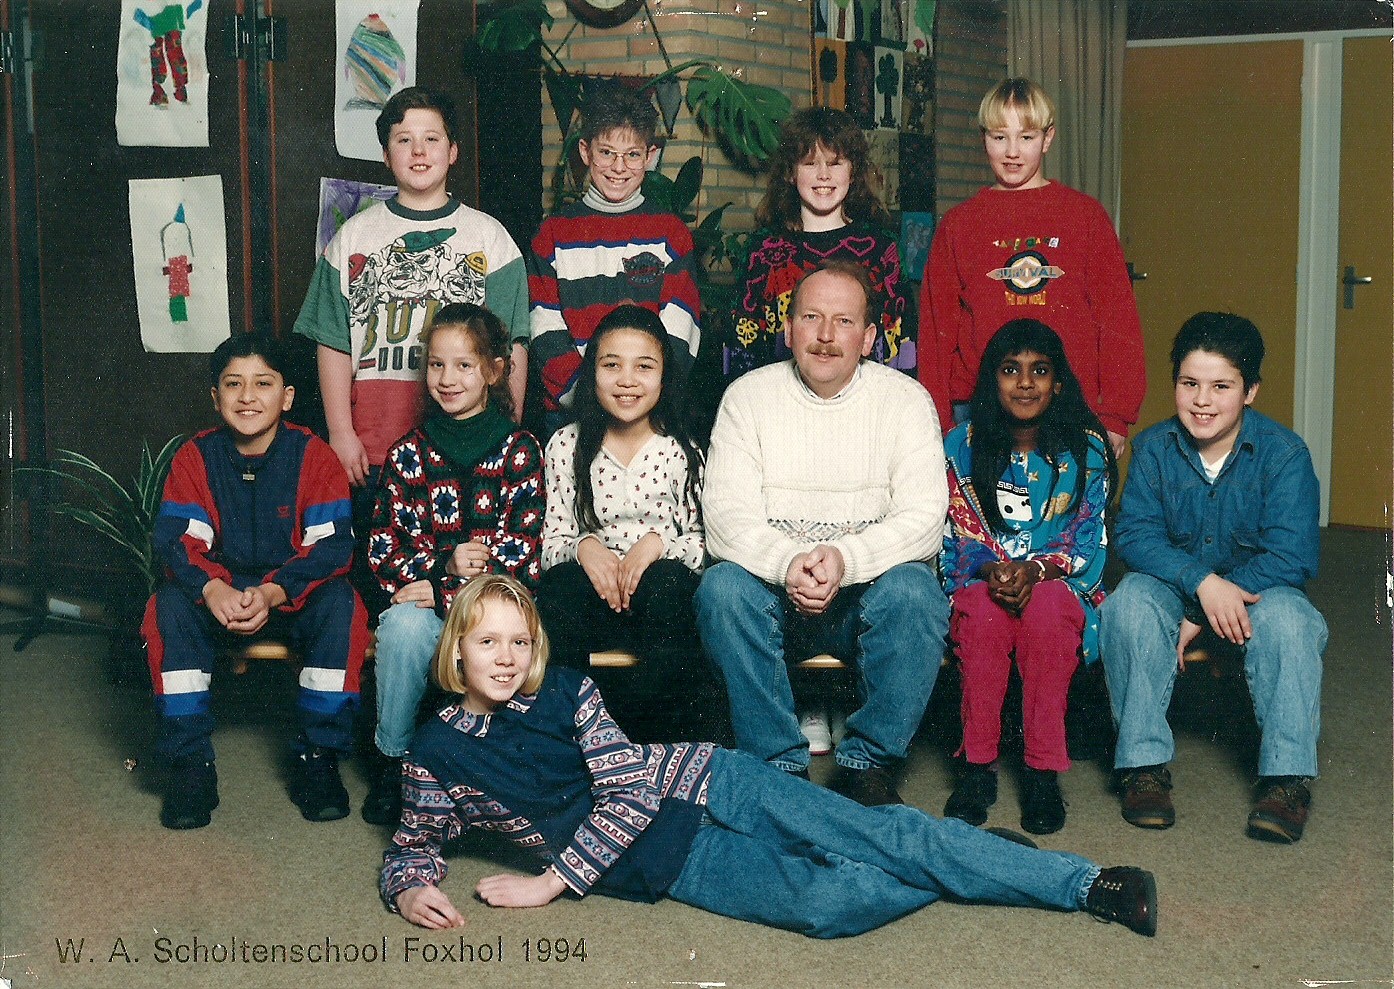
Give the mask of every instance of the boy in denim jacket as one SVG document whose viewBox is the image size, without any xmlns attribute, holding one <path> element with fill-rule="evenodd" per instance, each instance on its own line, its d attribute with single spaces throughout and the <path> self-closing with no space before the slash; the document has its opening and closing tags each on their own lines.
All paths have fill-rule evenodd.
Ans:
<svg viewBox="0 0 1394 989">
<path fill-rule="evenodd" d="M 1315 775 L 1325 622 L 1304 594 L 1303 584 L 1318 572 L 1319 489 L 1307 447 L 1297 435 L 1249 407 L 1258 392 L 1264 344 L 1255 324 L 1234 314 L 1201 312 L 1184 323 L 1171 349 L 1177 415 L 1137 436 L 1114 541 L 1130 572 L 1102 608 L 1101 650 L 1118 738 L 1115 763 L 1124 819 L 1141 828 L 1168 828 L 1175 820 L 1168 763 L 1175 751 L 1165 712 L 1187 648 L 1205 627 L 1243 650 L 1245 671 L 1261 733 L 1258 786 L 1246 826 L 1250 837 L 1289 843 L 1301 838 L 1310 806 L 1309 782 Z"/>
</svg>

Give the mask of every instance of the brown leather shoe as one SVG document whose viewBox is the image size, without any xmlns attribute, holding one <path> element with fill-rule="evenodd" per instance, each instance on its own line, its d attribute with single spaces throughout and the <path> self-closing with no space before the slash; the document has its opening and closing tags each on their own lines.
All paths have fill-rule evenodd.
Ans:
<svg viewBox="0 0 1394 989">
<path fill-rule="evenodd" d="M 1290 844 L 1301 839 L 1309 813 L 1311 797 L 1305 778 L 1287 776 L 1283 777 L 1266 777 L 1259 780 L 1256 798 L 1248 818 L 1247 834 L 1256 839 Z"/>
<path fill-rule="evenodd" d="M 1175 812 L 1170 795 L 1172 784 L 1169 772 L 1165 766 L 1148 766 L 1122 770 L 1118 786 L 1121 796 L 1121 814 L 1127 822 L 1137 827 L 1153 829 L 1167 829 L 1175 823 Z"/>
<path fill-rule="evenodd" d="M 1157 904 L 1155 880 L 1151 873 L 1137 867 L 1114 867 L 1103 869 L 1091 885 L 1086 898 L 1085 911 L 1106 922 L 1120 922 L 1135 932 L 1154 937 L 1157 929 Z"/>
<path fill-rule="evenodd" d="M 896 788 L 892 772 L 885 767 L 873 766 L 863 770 L 853 770 L 841 767 L 831 788 L 866 807 L 904 803 Z"/>
</svg>

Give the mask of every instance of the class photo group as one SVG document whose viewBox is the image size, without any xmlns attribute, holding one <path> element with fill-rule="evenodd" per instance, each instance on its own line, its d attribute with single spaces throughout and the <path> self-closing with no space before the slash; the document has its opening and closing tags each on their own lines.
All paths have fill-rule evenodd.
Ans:
<svg viewBox="0 0 1394 989">
<path fill-rule="evenodd" d="M 290 798 L 308 823 L 360 817 L 384 830 L 379 892 L 384 908 L 425 929 L 463 927 L 465 899 L 508 909 L 597 894 L 649 904 L 664 899 L 822 939 L 861 934 L 941 899 L 1081 912 L 1151 937 L 1159 927 L 1158 885 L 1146 862 L 1121 866 L 1035 845 L 1065 827 L 1066 713 L 1075 677 L 1102 668 L 1098 718 L 1113 727 L 1112 776 L 1124 829 L 1174 827 L 1170 702 L 1189 652 L 1205 643 L 1239 654 L 1260 735 L 1251 802 L 1233 808 L 1234 826 L 1260 842 L 1299 842 L 1312 810 L 1326 624 L 1303 590 L 1318 570 L 1319 484 L 1303 440 L 1255 408 L 1265 350 L 1261 329 L 1240 313 L 1199 311 L 1169 331 L 1174 416 L 1138 422 L 1146 389 L 1142 330 L 1121 245 L 1103 205 L 1041 171 L 1057 130 L 1052 97 L 1031 79 L 1007 78 L 983 95 L 977 119 L 993 183 L 942 216 L 913 297 L 863 130 L 843 109 L 802 108 L 785 120 L 719 352 L 723 392 L 707 437 L 686 398 L 705 323 L 689 227 L 645 199 L 642 180 L 659 153 L 653 103 L 618 85 L 587 92 L 579 145 L 585 195 L 546 218 L 528 245 L 446 191 L 457 155 L 455 106 L 443 92 L 415 85 L 391 97 L 375 126 L 397 194 L 347 220 L 320 257 L 293 331 L 312 343 L 327 437 L 298 425 L 287 341 L 236 332 L 212 353 L 207 370 L 215 419 L 175 454 L 153 532 L 166 580 L 149 601 L 142 626 L 154 695 L 165 829 L 202 829 L 220 812 L 211 685 L 220 649 L 273 633 L 300 656 Z M 951 793 L 941 808 L 907 806 L 898 789 L 942 669 L 953 669 L 962 729 Z M 452 890 L 444 847 L 473 827 L 495 833 L 536 858 L 535 872 L 504 871 Z M 806 690 L 798 664 L 833 656 L 851 676 L 847 698 Z M 1020 830 L 986 826 L 1001 772 L 1019 776 Z M 591 655 L 626 653 L 623 687 L 606 704 Z M 367 762 L 368 795 L 353 808 L 339 766 L 351 756 Z M 1003 705 L 1019 681 L 1021 744 L 1003 740 Z M 809 778 L 813 757 L 832 755 L 826 786 Z"/>
</svg>

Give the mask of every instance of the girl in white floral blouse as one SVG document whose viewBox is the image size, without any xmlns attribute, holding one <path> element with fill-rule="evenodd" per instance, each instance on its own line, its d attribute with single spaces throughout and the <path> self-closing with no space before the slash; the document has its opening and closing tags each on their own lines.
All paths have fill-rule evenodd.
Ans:
<svg viewBox="0 0 1394 989">
<path fill-rule="evenodd" d="M 700 506 L 702 455 L 685 430 L 678 367 L 666 357 L 667 334 L 658 316 L 636 305 L 620 305 L 599 322 L 579 369 L 573 409 L 576 420 L 553 435 L 545 452 L 547 505 L 543 533 L 540 609 L 558 663 L 585 669 L 590 652 L 621 649 L 641 657 L 639 676 L 629 677 L 642 704 L 634 707 L 617 697 L 617 717 L 640 736 L 660 732 L 674 697 L 687 696 L 703 669 L 691 606 L 705 558 Z"/>
</svg>

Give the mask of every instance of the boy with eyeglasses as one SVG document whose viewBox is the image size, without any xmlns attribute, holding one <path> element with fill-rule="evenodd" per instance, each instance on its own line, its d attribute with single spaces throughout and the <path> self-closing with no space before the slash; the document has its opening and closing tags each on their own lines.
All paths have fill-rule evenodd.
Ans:
<svg viewBox="0 0 1394 989">
<path fill-rule="evenodd" d="M 645 200 L 642 188 L 645 175 L 656 159 L 657 112 L 650 101 L 619 86 L 591 84 L 578 148 L 589 175 L 583 199 L 565 207 L 543 221 L 532 243 L 529 272 L 531 363 L 540 379 L 544 418 L 543 431 L 548 436 L 566 422 L 581 358 L 599 320 L 619 303 L 634 303 L 658 313 L 668 333 L 668 357 L 685 377 L 698 353 L 700 302 L 692 272 L 693 244 L 689 230 L 675 214 L 657 209 Z"/>
</svg>

